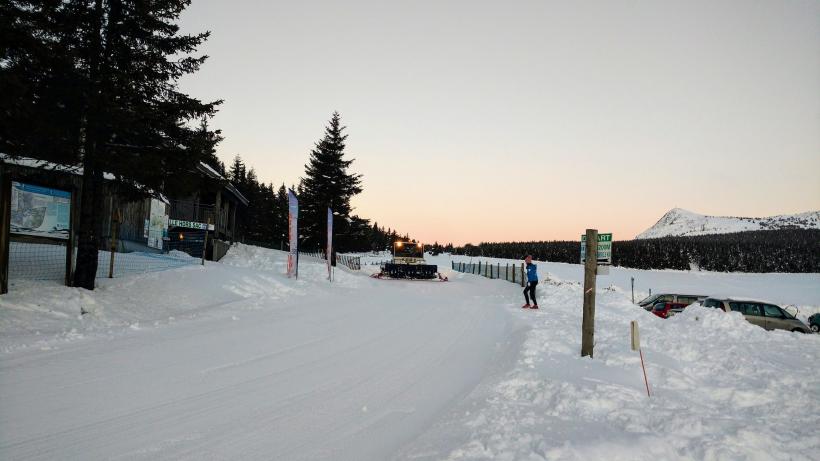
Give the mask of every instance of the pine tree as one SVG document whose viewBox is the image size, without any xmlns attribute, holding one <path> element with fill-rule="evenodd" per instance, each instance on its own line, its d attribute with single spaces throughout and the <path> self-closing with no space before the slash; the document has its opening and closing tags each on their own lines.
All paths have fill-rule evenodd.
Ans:
<svg viewBox="0 0 820 461">
<path fill-rule="evenodd" d="M 283 182 L 276 194 L 274 205 L 275 213 L 276 211 L 275 220 L 276 225 L 273 231 L 274 237 L 274 241 L 280 241 L 280 248 L 284 248 L 284 242 L 287 238 L 288 228 L 287 230 L 288 214 L 288 201 L 287 190 Z"/>
<path fill-rule="evenodd" d="M 362 191 L 361 185 L 361 175 L 349 173 L 348 170 L 353 161 L 344 159 L 347 134 L 343 134 L 345 127 L 341 125 L 339 112 L 334 112 L 322 140 L 317 142 L 310 155 L 309 163 L 305 167 L 305 177 L 301 180 L 299 193 L 300 207 L 300 226 L 303 230 L 309 248 L 326 243 L 326 210 L 328 206 L 341 216 L 346 218 L 351 213 L 350 199 Z M 340 247 L 340 252 L 345 249 Z"/>
<path fill-rule="evenodd" d="M 207 119 L 203 119 L 200 124 L 199 135 L 199 140 L 200 146 L 197 147 L 203 151 L 203 157 L 202 161 L 224 177 L 226 173 L 224 164 L 216 155 L 216 145 L 224 139 L 221 135 L 221 130 L 210 131 Z"/>
<path fill-rule="evenodd" d="M 240 156 L 236 155 L 230 167 L 228 172 L 228 176 L 233 185 L 238 188 L 244 187 L 246 179 L 246 167 Z"/>
<path fill-rule="evenodd" d="M 209 34 L 181 35 L 175 23 L 190 0 L 159 0 L 148 2 L 125 0 L 75 0 L 62 2 L 16 1 L 0 5 L 0 34 L 12 40 L 0 40 L 0 88 L 10 91 L 12 102 L 4 97 L 0 107 L 0 145 L 6 153 L 72 164 L 81 163 L 83 168 L 77 256 L 73 285 L 89 289 L 94 289 L 102 222 L 103 174 L 110 173 L 122 185 L 147 195 L 160 193 L 180 185 L 179 178 L 193 173 L 198 163 L 206 157 L 204 136 L 211 132 L 191 127 L 190 123 L 213 115 L 220 101 L 204 103 L 177 90 L 177 79 L 198 70 L 206 57 L 189 57 Z"/>
</svg>

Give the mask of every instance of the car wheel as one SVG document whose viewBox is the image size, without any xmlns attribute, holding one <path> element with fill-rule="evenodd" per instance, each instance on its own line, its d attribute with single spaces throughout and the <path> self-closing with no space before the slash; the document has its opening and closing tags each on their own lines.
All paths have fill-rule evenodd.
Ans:
<svg viewBox="0 0 820 461">
<path fill-rule="evenodd" d="M 811 325 L 811 330 L 816 333 L 819 332 L 820 332 L 820 325 L 818 324 L 815 324 Z"/>
<path fill-rule="evenodd" d="M 792 332 L 797 332 L 804 333 L 805 335 L 806 331 L 803 330 L 798 328 L 795 328 L 790 331 Z"/>
</svg>

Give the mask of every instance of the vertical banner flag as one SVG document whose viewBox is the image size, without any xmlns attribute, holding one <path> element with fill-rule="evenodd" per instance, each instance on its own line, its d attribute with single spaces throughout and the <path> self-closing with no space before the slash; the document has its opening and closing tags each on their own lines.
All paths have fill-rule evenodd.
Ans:
<svg viewBox="0 0 820 461">
<path fill-rule="evenodd" d="M 297 224 L 298 220 L 298 200 L 292 190 L 288 190 L 288 211 L 289 248 L 287 271 L 288 277 L 298 277 L 298 228 Z"/>
<path fill-rule="evenodd" d="M 331 208 L 328 207 L 327 212 L 327 257 L 328 279 L 330 281 L 332 281 L 332 250 L 333 228 L 333 214 Z"/>
</svg>

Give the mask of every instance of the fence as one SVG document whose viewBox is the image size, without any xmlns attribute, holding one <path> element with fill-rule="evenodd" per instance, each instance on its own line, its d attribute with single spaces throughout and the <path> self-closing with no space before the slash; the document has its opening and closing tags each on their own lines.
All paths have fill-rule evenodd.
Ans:
<svg viewBox="0 0 820 461">
<path fill-rule="evenodd" d="M 352 270 L 361 270 L 361 258 L 358 256 L 352 256 L 340 254 L 336 255 L 337 264 L 341 264 L 347 267 Z"/>
<path fill-rule="evenodd" d="M 352 270 L 361 270 L 361 258 L 358 256 L 353 256 L 341 254 L 337 253 L 335 259 L 336 264 L 341 264 L 348 268 Z M 300 255 L 305 256 L 312 257 L 323 261 L 327 260 L 325 252 L 300 252 Z"/>
<path fill-rule="evenodd" d="M 97 278 L 114 277 L 165 270 L 189 265 L 200 264 L 206 250 L 207 229 L 173 226 L 162 235 L 152 228 L 155 224 L 143 218 L 148 214 L 139 209 L 147 205 L 148 201 L 130 203 L 113 211 L 102 240 L 103 245 L 100 249 Z M 142 227 L 142 233 L 133 231 Z"/>
<path fill-rule="evenodd" d="M 526 272 L 524 263 L 519 266 L 515 264 L 506 264 L 503 266 L 499 263 L 492 264 L 487 262 L 469 263 L 451 261 L 452 270 L 464 273 L 469 273 L 493 279 L 500 279 L 525 286 L 526 284 Z"/>
<path fill-rule="evenodd" d="M 326 254 L 323 252 L 317 252 L 299 251 L 300 257 L 310 257 L 318 259 L 322 261 L 326 261 Z"/>
<path fill-rule="evenodd" d="M 206 229 L 182 229 L 157 238 L 149 238 L 147 230 L 149 225 L 142 217 L 144 215 L 134 208 L 141 207 L 140 201 L 125 207 L 125 211 L 115 212 L 107 219 L 103 228 L 104 232 L 99 241 L 96 278 L 120 277 L 127 275 L 159 271 L 200 263 L 205 249 Z M 68 240 L 33 240 L 24 236 L 12 235 L 9 247 L 9 280 L 48 280 L 61 281 L 65 280 L 67 259 L 66 255 Z M 72 255 L 72 267 L 76 267 L 77 249 L 75 245 Z"/>
</svg>

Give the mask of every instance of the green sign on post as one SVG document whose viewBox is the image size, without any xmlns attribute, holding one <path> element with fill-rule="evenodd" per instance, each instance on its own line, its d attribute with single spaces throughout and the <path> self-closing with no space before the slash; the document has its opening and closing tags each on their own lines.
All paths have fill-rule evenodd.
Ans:
<svg viewBox="0 0 820 461">
<path fill-rule="evenodd" d="M 611 264 L 612 256 L 612 233 L 607 233 L 605 234 L 598 234 L 597 257 L 597 261 L 599 265 L 607 265 Z M 586 251 L 586 235 L 581 235 L 581 263 L 585 263 Z"/>
</svg>

